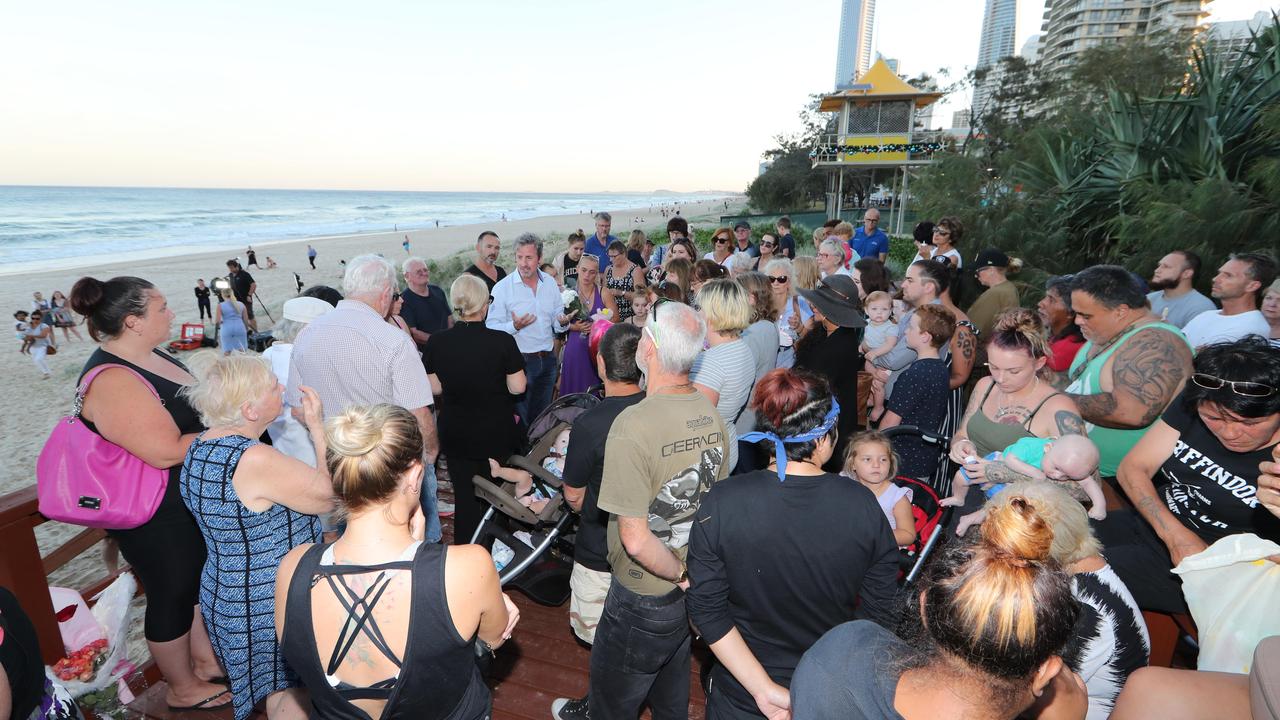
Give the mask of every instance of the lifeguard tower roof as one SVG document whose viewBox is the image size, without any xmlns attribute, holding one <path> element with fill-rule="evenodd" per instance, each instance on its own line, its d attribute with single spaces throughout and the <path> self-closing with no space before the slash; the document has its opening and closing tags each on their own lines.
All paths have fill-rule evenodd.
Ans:
<svg viewBox="0 0 1280 720">
<path fill-rule="evenodd" d="M 894 100 L 912 100 L 916 108 L 922 108 L 935 102 L 942 97 L 943 93 L 918 90 L 904 81 L 893 72 L 881 57 L 849 88 L 822 97 L 819 108 L 822 112 L 839 112 L 847 102 L 863 100 L 883 101 Z"/>
</svg>

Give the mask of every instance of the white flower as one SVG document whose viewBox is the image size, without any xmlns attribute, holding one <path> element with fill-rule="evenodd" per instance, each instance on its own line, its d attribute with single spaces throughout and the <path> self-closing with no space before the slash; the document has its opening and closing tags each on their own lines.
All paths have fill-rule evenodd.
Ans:
<svg viewBox="0 0 1280 720">
<path fill-rule="evenodd" d="M 568 308 L 572 303 L 579 299 L 575 290 L 571 289 L 566 289 L 561 293 L 562 305 L 564 308 Z"/>
</svg>

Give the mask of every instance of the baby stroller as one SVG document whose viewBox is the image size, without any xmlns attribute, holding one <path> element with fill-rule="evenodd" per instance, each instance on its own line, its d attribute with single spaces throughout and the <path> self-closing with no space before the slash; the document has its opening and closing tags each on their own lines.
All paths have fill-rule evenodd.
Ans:
<svg viewBox="0 0 1280 720">
<path fill-rule="evenodd" d="M 561 496 L 554 497 L 538 512 L 520 503 L 516 497 L 513 483 L 476 476 L 473 480 L 476 495 L 490 506 L 470 540 L 493 551 L 495 540 L 515 553 L 499 573 L 500 584 L 515 587 L 540 604 L 555 606 L 563 604 L 570 596 L 569 579 L 572 569 L 573 544 L 569 532 L 576 517 Z M 531 423 L 526 453 L 514 455 L 502 464 L 526 471 L 531 475 L 534 487 L 548 497 L 560 492 L 561 480 L 542 466 L 560 432 L 569 427 L 578 416 L 601 401 L 597 396 L 588 392 L 563 396 L 552 403 Z"/>
<path fill-rule="evenodd" d="M 917 438 L 927 446 L 936 448 L 941 456 L 937 469 L 929 482 L 903 476 L 895 477 L 895 484 L 912 489 L 912 511 L 917 533 L 916 541 L 904 549 L 903 560 L 905 573 L 902 580 L 904 587 L 910 585 L 917 579 L 927 560 L 945 535 L 945 530 L 952 508 L 941 506 L 942 490 L 949 487 L 949 483 L 941 479 L 947 477 L 949 462 L 950 439 L 943 435 L 924 431 L 917 427 L 908 425 L 889 428 L 883 432 L 891 441 L 912 437 Z"/>
</svg>

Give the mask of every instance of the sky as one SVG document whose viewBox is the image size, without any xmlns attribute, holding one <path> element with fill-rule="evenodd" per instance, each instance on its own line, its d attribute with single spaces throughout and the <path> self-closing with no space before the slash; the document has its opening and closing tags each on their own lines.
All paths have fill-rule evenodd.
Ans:
<svg viewBox="0 0 1280 720">
<path fill-rule="evenodd" d="M 809 94 L 833 88 L 840 0 L 648 0 L 642 3 L 590 0 L 364 0 L 221 0 L 213 4 L 160 0 L 69 0 L 51 3 L 0 1 L 0 184 L 565 192 L 744 189 L 776 134 L 794 131 Z M 907 76 L 948 67 L 959 78 L 975 61 L 984 0 L 879 0 L 876 49 L 900 61 Z M 1215 19 L 1242 19 L 1273 4 L 1267 0 L 1215 0 Z M 1020 0 L 1019 46 L 1039 28 L 1044 0 Z M 937 117 L 950 121 L 949 106 Z"/>
</svg>

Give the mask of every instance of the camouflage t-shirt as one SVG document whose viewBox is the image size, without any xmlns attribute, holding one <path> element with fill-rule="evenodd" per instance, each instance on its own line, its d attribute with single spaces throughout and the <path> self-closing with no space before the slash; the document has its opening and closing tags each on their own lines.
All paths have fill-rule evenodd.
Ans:
<svg viewBox="0 0 1280 720">
<path fill-rule="evenodd" d="M 728 440 L 723 421 L 713 405 L 700 393 L 653 395 L 622 412 L 613 423 L 606 441 L 604 471 L 597 507 L 612 514 L 608 531 L 609 560 L 615 577 L 627 589 L 646 596 L 666 595 L 675 585 L 646 571 L 627 554 L 618 533 L 617 516 L 636 518 L 646 516 L 652 533 L 680 557 L 685 558 L 692 523 L 704 493 L 727 475 Z"/>
</svg>

